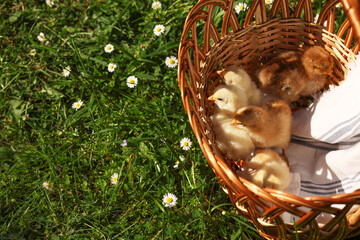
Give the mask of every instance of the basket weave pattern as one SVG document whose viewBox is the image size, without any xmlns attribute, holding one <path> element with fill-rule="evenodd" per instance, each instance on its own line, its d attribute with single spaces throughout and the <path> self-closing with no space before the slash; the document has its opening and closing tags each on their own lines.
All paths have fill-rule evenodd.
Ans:
<svg viewBox="0 0 360 240">
<path fill-rule="evenodd" d="M 310 0 L 300 0 L 291 12 L 287 0 L 275 0 L 270 11 L 263 0 L 254 0 L 247 12 L 246 17 L 241 27 L 234 11 L 234 0 L 200 0 L 187 16 L 181 40 L 178 57 L 179 61 L 178 74 L 178 81 L 184 107 L 195 135 L 206 159 L 212 168 L 225 192 L 229 195 L 230 200 L 237 209 L 253 223 L 263 237 L 269 239 L 293 239 L 296 230 L 301 239 L 343 239 L 347 236 L 360 235 L 360 222 L 350 225 L 345 217 L 348 212 L 355 204 L 360 204 L 360 190 L 349 194 L 338 195 L 331 197 L 316 197 L 302 198 L 283 192 L 270 189 L 263 189 L 235 175 L 231 167 L 230 161 L 219 151 L 214 143 L 215 137 L 211 129 L 212 106 L 207 103 L 206 99 L 220 82 L 220 76 L 215 72 L 229 65 L 241 66 L 252 75 L 266 61 L 282 51 L 291 50 L 314 45 L 321 45 L 333 56 L 335 64 L 333 75 L 331 80 L 336 83 L 344 79 L 348 70 L 346 65 L 354 58 L 360 47 L 354 36 L 360 32 L 354 24 L 358 15 L 347 3 L 343 2 L 345 11 L 352 13 L 355 17 L 345 20 L 338 31 L 334 33 L 335 19 L 335 5 L 340 1 L 330 0 L 325 4 L 316 23 L 313 23 L 314 19 Z M 323 213 L 336 215 L 331 221 L 321 227 L 317 222 L 316 217 Z M 285 212 L 291 213 L 299 218 L 294 224 L 285 224 L 280 215 Z M 342 209 L 334 208 L 332 204 L 344 204 Z M 327 27 L 322 26 L 327 20 Z"/>
</svg>

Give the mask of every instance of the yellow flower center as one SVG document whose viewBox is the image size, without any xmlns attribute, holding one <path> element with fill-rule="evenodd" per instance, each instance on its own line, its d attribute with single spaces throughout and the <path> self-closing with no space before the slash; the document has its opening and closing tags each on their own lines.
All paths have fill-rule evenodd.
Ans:
<svg viewBox="0 0 360 240">
<path fill-rule="evenodd" d="M 68 73 L 68 70 L 66 69 L 63 71 L 66 73 Z"/>
<path fill-rule="evenodd" d="M 75 108 L 79 108 L 80 106 L 80 104 L 78 102 L 75 106 L 77 107 Z"/>
<path fill-rule="evenodd" d="M 271 2 L 268 0 L 266 0 L 265 3 L 268 4 Z"/>
<path fill-rule="evenodd" d="M 183 144 L 184 146 L 188 146 L 188 142 L 184 142 Z"/>
<path fill-rule="evenodd" d="M 135 82 L 132 78 L 131 80 L 130 78 L 129 83 L 134 84 Z"/>
<path fill-rule="evenodd" d="M 46 186 L 50 188 L 51 186 L 51 184 L 50 183 L 46 183 Z"/>
<path fill-rule="evenodd" d="M 244 8 L 244 6 L 240 6 L 240 10 L 243 10 Z"/>
<path fill-rule="evenodd" d="M 113 69 L 115 67 L 112 65 L 110 65 L 110 68 Z"/>
<path fill-rule="evenodd" d="M 155 4 L 154 7 L 157 8 L 158 6 L 158 4 Z"/>
<path fill-rule="evenodd" d="M 23 118 L 23 120 L 27 120 L 28 119 L 25 115 Z"/>
<path fill-rule="evenodd" d="M 170 203 L 173 202 L 173 199 L 169 197 L 167 199 L 166 197 L 166 202 Z"/>
<path fill-rule="evenodd" d="M 113 180 L 115 182 L 117 182 L 117 177 L 114 177 Z"/>
<path fill-rule="evenodd" d="M 170 59 L 169 63 L 172 64 L 174 64 L 176 62 L 172 59 Z"/>
<path fill-rule="evenodd" d="M 157 27 L 157 32 L 160 32 L 161 30 L 160 26 L 158 29 Z"/>
<path fill-rule="evenodd" d="M 111 47 L 109 46 L 106 48 L 109 50 L 111 50 Z"/>
</svg>

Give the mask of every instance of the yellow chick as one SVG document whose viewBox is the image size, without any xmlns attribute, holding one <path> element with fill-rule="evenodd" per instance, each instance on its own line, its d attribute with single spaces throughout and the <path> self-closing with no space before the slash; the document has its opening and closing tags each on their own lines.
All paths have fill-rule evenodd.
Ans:
<svg viewBox="0 0 360 240">
<path fill-rule="evenodd" d="M 214 93 L 213 95 L 208 98 L 209 99 L 207 100 L 214 101 L 218 109 L 223 109 L 228 110 L 234 113 L 238 110 L 243 107 L 248 106 L 248 99 L 243 89 L 233 85 L 220 85 L 215 88 Z"/>
<path fill-rule="evenodd" d="M 285 155 L 285 150 L 290 140 L 291 132 L 292 116 L 290 107 L 285 101 L 279 100 L 274 100 L 261 107 L 251 106 L 240 109 L 236 114 L 233 121 L 230 123 L 233 125 L 239 125 L 248 129 L 250 136 L 256 147 L 266 148 L 267 147 L 278 147 L 283 150 L 283 154 L 287 162 L 287 158 Z"/>
<path fill-rule="evenodd" d="M 218 148 L 223 154 L 227 155 L 230 159 L 237 160 L 245 159 L 255 150 L 255 146 L 250 137 L 249 133 L 247 129 L 241 126 L 236 126 L 230 125 L 234 117 L 234 112 L 222 109 L 219 109 L 211 118 L 213 124 L 212 128 L 215 135 L 215 142 Z"/>
<path fill-rule="evenodd" d="M 246 164 L 244 171 L 239 174 L 242 177 L 253 183 L 258 186 L 264 188 L 270 188 L 279 190 L 283 191 L 286 190 L 290 182 L 290 170 L 286 162 L 274 151 L 270 149 L 263 149 L 256 152 L 255 156 L 248 162 Z"/>
<path fill-rule="evenodd" d="M 229 66 L 222 70 L 217 72 L 223 79 L 226 85 L 234 85 L 244 89 L 245 92 L 249 100 L 249 105 L 253 105 L 258 106 L 262 103 L 262 94 L 255 83 L 252 80 L 248 73 L 243 69 L 232 65 L 233 66 Z"/>
<path fill-rule="evenodd" d="M 243 107 L 247 106 L 247 99 L 246 95 L 242 89 L 232 85 L 221 85 L 216 88 L 214 94 L 207 99 L 210 101 L 214 101 L 217 107 L 214 114 L 211 116 L 212 126 L 216 139 L 216 144 L 221 152 L 226 155 L 231 159 L 236 160 L 245 159 L 254 151 L 255 147 L 246 128 L 230 125 L 235 115 L 236 111 Z"/>
</svg>

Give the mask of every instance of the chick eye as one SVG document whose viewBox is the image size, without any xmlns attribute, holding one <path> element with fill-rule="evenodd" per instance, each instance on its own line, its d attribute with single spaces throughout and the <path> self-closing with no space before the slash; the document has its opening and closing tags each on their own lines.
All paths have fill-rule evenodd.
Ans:
<svg viewBox="0 0 360 240">
<path fill-rule="evenodd" d="M 290 91 L 292 89 L 288 86 L 286 86 L 282 88 L 284 89 L 282 90 L 286 91 Z"/>
<path fill-rule="evenodd" d="M 223 99 L 221 98 L 219 98 L 216 100 L 223 101 Z"/>
</svg>

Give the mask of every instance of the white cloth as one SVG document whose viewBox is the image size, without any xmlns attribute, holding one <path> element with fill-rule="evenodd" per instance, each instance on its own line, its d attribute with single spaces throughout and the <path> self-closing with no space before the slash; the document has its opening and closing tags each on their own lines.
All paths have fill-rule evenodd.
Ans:
<svg viewBox="0 0 360 240">
<path fill-rule="evenodd" d="M 358 55 L 356 61 L 349 66 L 350 70 L 346 79 L 340 86 L 332 88 L 317 99 L 314 102 L 309 108 L 301 110 L 295 113 L 293 117 L 292 139 L 286 151 L 290 164 L 290 170 L 294 176 L 287 191 L 295 195 L 302 197 L 318 196 L 323 197 L 332 196 L 336 194 L 350 193 L 360 188 L 360 72 L 360 55 Z M 317 218 L 318 224 L 326 224 L 333 216 L 327 214 L 323 214 Z M 291 214 L 283 214 L 284 221 L 292 223 L 294 218 Z M 335 207 L 343 208 L 343 204 Z"/>
</svg>

